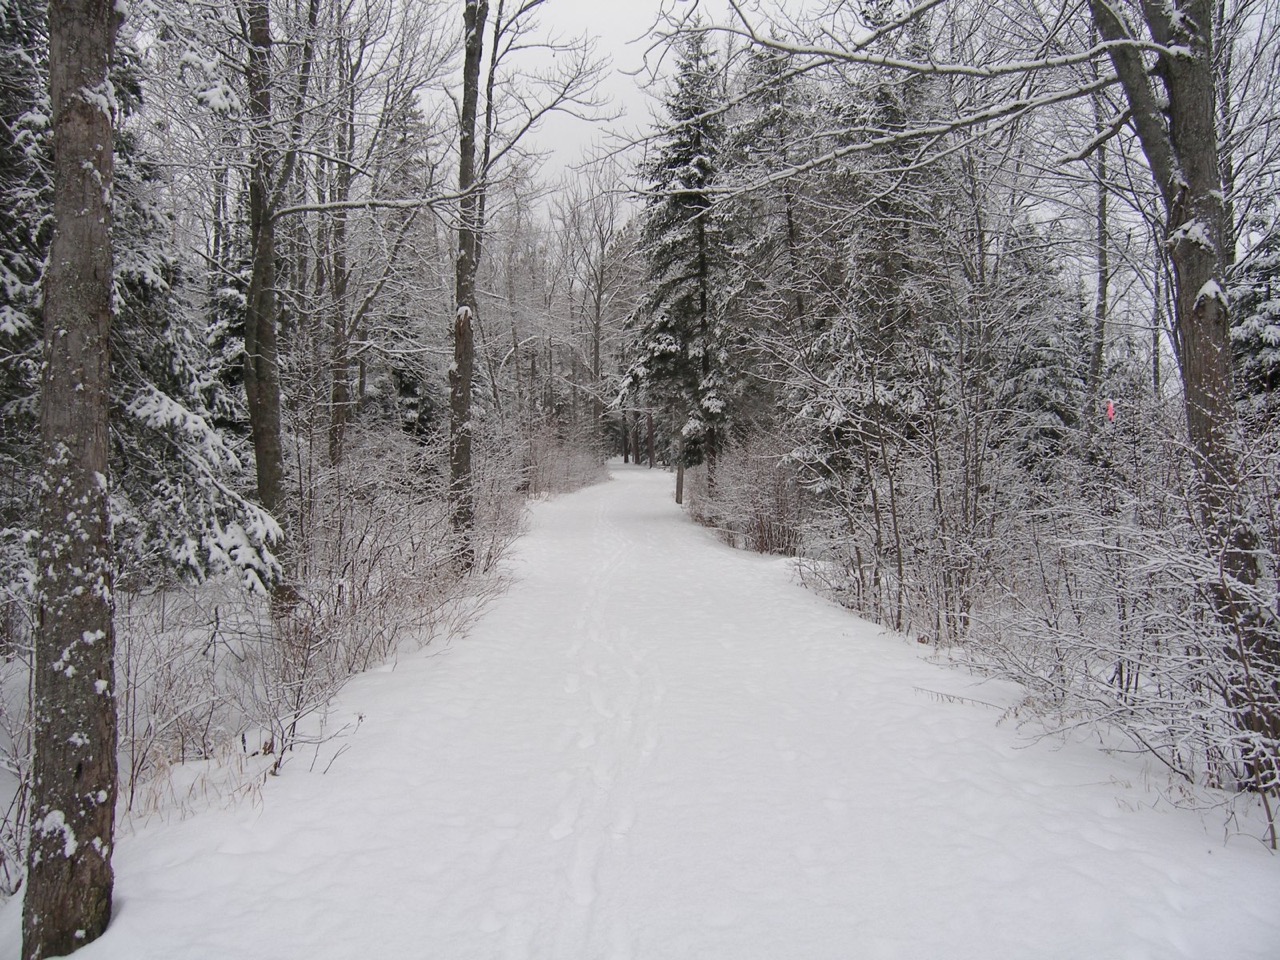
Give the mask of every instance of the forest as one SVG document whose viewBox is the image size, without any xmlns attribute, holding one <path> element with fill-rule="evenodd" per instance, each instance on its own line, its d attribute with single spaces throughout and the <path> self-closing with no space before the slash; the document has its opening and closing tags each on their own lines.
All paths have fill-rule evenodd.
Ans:
<svg viewBox="0 0 1280 960">
<path fill-rule="evenodd" d="M 58 955 L 106 927 L 114 820 L 150 809 L 178 769 L 278 771 L 325 730 L 313 722 L 349 677 L 472 621 L 503 587 L 503 553 L 519 534 L 523 504 L 602 480 L 609 457 L 672 471 L 687 514 L 737 548 L 791 557 L 804 584 L 946 659 L 1024 687 L 1016 718 L 1052 732 L 1096 727 L 1155 763 L 1171 794 L 1193 804 L 1261 803 L 1274 847 L 1280 772 L 1280 257 L 1280 5 L 1271 0 L 885 0 L 661 5 L 643 45 L 654 115 L 629 132 L 600 87 L 610 62 L 591 37 L 555 26 L 556 0 L 131 0 L 127 3 L 4 0 L 0 15 L 0 381 L 0 778 L 0 893 L 27 892 L 27 957 Z M 555 114 L 600 125 L 595 147 L 563 171 L 548 163 L 537 132 Z"/>
</svg>

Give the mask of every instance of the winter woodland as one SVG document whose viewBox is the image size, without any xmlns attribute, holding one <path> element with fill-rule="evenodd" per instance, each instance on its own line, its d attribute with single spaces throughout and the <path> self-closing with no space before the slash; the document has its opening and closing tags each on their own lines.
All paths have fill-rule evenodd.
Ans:
<svg viewBox="0 0 1280 960">
<path fill-rule="evenodd" d="M 1257 810 L 1258 840 L 1275 848 L 1280 784 L 1280 293 L 1280 5 L 1273 0 L 980 0 L 881 0 L 661 8 L 645 41 L 653 121 L 626 133 L 600 88 L 610 63 L 589 37 L 555 26 L 556 0 L 239 0 L 224 2 L 5 0 L 0 11 L 0 551 L 0 716 L 5 815 L 0 825 L 0 893 L 25 893 L 24 958 L 60 955 L 99 935 L 110 918 L 114 824 L 208 795 L 236 796 L 338 734 L 325 711 L 350 677 L 473 623 L 502 589 L 525 503 L 601 481 L 609 457 L 671 471 L 686 513 L 736 548 L 787 557 L 803 584 L 932 654 L 1021 690 L 1005 717 L 1037 734 L 1085 730 L 1144 759 L 1166 798 L 1191 806 Z M 596 150 L 565 172 L 547 165 L 536 135 L 549 116 L 567 114 L 602 125 Z"/>
</svg>

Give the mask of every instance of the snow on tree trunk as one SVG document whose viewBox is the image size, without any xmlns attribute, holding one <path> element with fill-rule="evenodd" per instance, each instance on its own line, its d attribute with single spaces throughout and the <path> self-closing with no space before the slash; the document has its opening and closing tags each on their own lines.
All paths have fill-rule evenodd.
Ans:
<svg viewBox="0 0 1280 960">
<path fill-rule="evenodd" d="M 273 160 L 269 144 L 271 133 L 271 33 L 269 4 L 264 0 L 256 0 L 248 5 L 248 59 L 246 71 L 252 150 L 252 171 L 249 184 L 249 225 L 252 265 L 245 320 L 245 388 L 256 464 L 259 501 L 272 513 L 277 513 L 283 496 L 283 460 L 276 307 L 276 260 L 274 215 L 271 184 Z"/>
<path fill-rule="evenodd" d="M 1176 345 L 1183 380 L 1184 406 L 1197 481 L 1197 506 L 1211 558 L 1219 573 L 1209 588 L 1210 600 L 1224 633 L 1232 639 L 1227 653 L 1239 664 L 1224 693 L 1243 735 L 1245 759 L 1255 786 L 1274 788 L 1277 784 L 1277 745 L 1280 741 L 1280 694 L 1273 679 L 1280 664 L 1280 639 L 1269 611 L 1255 599 L 1253 589 L 1262 578 L 1257 539 L 1240 498 L 1240 448 L 1233 394 L 1230 322 L 1224 279 L 1235 254 L 1224 203 L 1216 121 L 1214 55 L 1214 12 L 1212 0 L 1186 0 L 1180 3 L 1142 5 L 1145 25 L 1153 41 L 1172 50 L 1159 55 L 1156 71 L 1151 73 L 1136 46 L 1112 46 L 1111 58 L 1130 105 L 1135 127 L 1163 202 L 1167 248 L 1173 268 Z M 1106 0 L 1090 0 L 1094 20 L 1104 40 L 1134 40 L 1134 32 Z M 1153 86 L 1152 75 L 1158 77 L 1163 89 Z"/>
<path fill-rule="evenodd" d="M 450 396 L 450 514 L 454 531 L 462 539 L 458 554 L 464 565 L 470 565 L 470 542 L 474 519 L 472 480 L 472 444 L 471 399 L 474 362 L 473 320 L 476 306 L 476 279 L 481 209 L 480 196 L 483 186 L 476 183 L 476 135 L 480 72 L 483 49 L 483 33 L 489 5 L 485 0 L 466 0 L 464 11 L 464 72 L 459 144 L 460 149 L 459 166 L 460 217 L 455 275 L 454 361 L 449 372 Z"/>
<path fill-rule="evenodd" d="M 114 91 L 107 77 L 120 19 L 112 0 L 73 3 L 57 0 L 49 8 L 51 102 L 54 116 L 54 232 L 44 282 L 45 357 L 41 427 L 44 460 L 39 557 L 40 620 L 32 666 L 34 759 L 28 874 L 23 921 L 23 960 L 67 954 L 102 934 L 111 918 L 113 877 L 111 859 L 116 791 L 116 722 L 113 683 L 113 577 L 107 480 L 110 332 L 113 288 L 112 203 Z"/>
</svg>

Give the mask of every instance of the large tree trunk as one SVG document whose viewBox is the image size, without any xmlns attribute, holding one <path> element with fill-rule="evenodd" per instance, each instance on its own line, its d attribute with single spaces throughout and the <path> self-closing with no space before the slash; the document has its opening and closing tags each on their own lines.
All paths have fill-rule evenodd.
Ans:
<svg viewBox="0 0 1280 960">
<path fill-rule="evenodd" d="M 274 159 L 271 147 L 271 35 L 269 3 L 265 0 L 251 0 L 246 9 L 249 29 L 246 83 L 248 87 L 252 168 L 249 187 L 249 226 L 252 262 L 245 321 L 245 389 L 256 465 L 259 502 L 271 512 L 276 514 L 283 498 L 283 456 L 276 306 L 275 235 L 272 190 Z"/>
<path fill-rule="evenodd" d="M 108 72 L 119 22 L 116 4 L 108 0 L 53 0 L 49 7 L 50 79 L 54 143 L 54 230 L 44 283 L 45 358 L 41 421 L 44 464 L 39 555 L 40 620 L 32 666 L 34 745 L 30 840 L 23 922 L 23 955 L 25 960 L 67 954 L 102 934 L 111 918 L 113 877 L 111 862 L 116 791 L 116 723 L 114 690 L 113 573 L 108 506 L 109 346 L 113 283 L 112 230 L 113 121 L 108 104 Z"/>
<path fill-rule="evenodd" d="M 1241 503 L 1238 425 L 1233 402 L 1230 329 L 1225 276 L 1234 256 L 1234 241 L 1226 213 L 1219 159 L 1214 68 L 1214 12 L 1212 0 L 1186 0 L 1170 4 L 1142 3 L 1146 28 L 1156 43 L 1182 51 L 1177 56 L 1161 55 L 1156 72 L 1164 88 L 1158 92 L 1139 50 L 1133 46 L 1114 46 L 1109 53 L 1132 110 L 1133 122 L 1164 205 L 1167 249 L 1173 268 L 1176 347 L 1182 375 L 1185 412 L 1197 481 L 1197 504 L 1210 555 L 1220 572 L 1210 591 L 1216 617 L 1232 641 L 1229 652 L 1239 663 L 1234 676 L 1227 679 L 1226 698 L 1247 741 L 1246 760 L 1254 785 L 1275 788 L 1277 776 L 1276 744 L 1280 737 L 1280 696 L 1274 679 L 1280 666 L 1280 641 L 1266 611 L 1254 600 L 1253 589 L 1262 577 L 1257 540 Z M 1103 40 L 1121 41 L 1135 38 L 1130 25 L 1117 18 L 1115 6 L 1107 0 L 1090 0 L 1094 20 Z"/>
<path fill-rule="evenodd" d="M 488 10 L 487 0 L 465 0 L 463 92 L 460 125 L 459 191 L 461 195 L 458 249 L 455 274 L 454 362 L 449 372 L 450 394 L 450 512 L 453 529 L 460 539 L 459 557 L 465 566 L 472 562 L 470 541 L 474 522 L 474 503 L 472 485 L 472 444 L 471 399 L 474 362 L 473 323 L 476 313 L 476 276 L 478 265 L 482 184 L 476 184 L 476 131 L 480 70 L 483 51 L 483 32 Z"/>
</svg>

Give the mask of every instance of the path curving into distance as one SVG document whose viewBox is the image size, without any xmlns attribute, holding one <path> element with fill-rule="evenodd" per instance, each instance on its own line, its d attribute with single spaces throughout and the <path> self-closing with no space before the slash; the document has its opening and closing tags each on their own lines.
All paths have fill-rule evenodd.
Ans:
<svg viewBox="0 0 1280 960">
<path fill-rule="evenodd" d="M 365 721 L 325 775 L 296 760 L 252 802 L 142 829 L 118 844 L 118 913 L 108 934 L 76 955 L 84 960 L 291 960 L 413 958 L 428 960 L 950 960 L 1262 957 L 1280 956 L 1280 862 L 1247 837 L 1224 841 L 1220 815 L 1173 810 L 1142 786 L 1142 767 L 1077 744 L 1031 743 L 998 720 L 1002 711 L 955 698 L 1008 703 L 1017 692 L 924 661 L 922 651 L 793 584 L 786 561 L 732 551 L 688 521 L 672 500 L 672 475 L 615 464 L 613 481 L 532 508 L 531 530 L 513 549 L 514 585 L 469 634 L 353 680 L 335 706 L 338 721 L 361 713 Z M 17 956 L 16 904 L 0 915 L 0 955 Z"/>
</svg>

